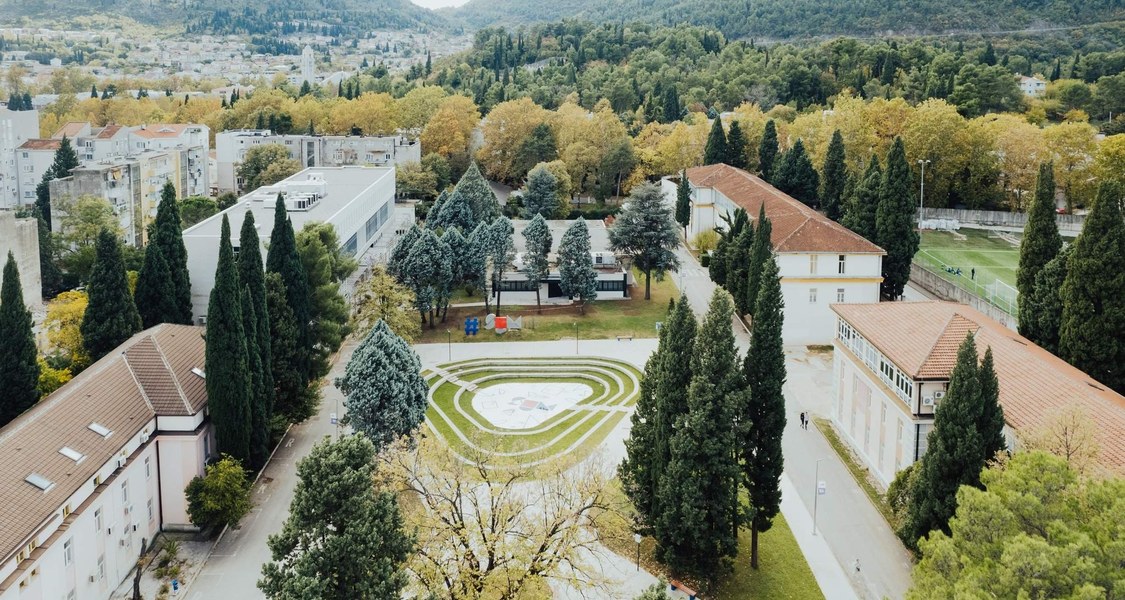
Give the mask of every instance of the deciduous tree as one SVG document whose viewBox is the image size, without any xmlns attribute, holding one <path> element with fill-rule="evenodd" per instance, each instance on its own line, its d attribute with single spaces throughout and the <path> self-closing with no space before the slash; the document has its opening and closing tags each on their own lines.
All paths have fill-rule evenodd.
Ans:
<svg viewBox="0 0 1125 600">
<path fill-rule="evenodd" d="M 238 460 L 228 455 L 223 455 L 220 460 L 205 467 L 204 477 L 195 476 L 189 483 L 185 490 L 188 506 L 187 511 L 192 523 L 203 529 L 220 529 L 227 526 L 235 526 L 252 508 L 250 493 L 251 484 L 243 467 Z"/>
<path fill-rule="evenodd" d="M 237 173 L 242 182 L 240 189 L 247 190 L 253 190 L 264 185 L 272 184 L 300 170 L 301 166 L 299 162 L 290 158 L 288 149 L 283 144 L 263 144 L 249 149 L 238 166 Z"/>
<path fill-rule="evenodd" d="M 392 332 L 410 343 L 420 335 L 420 328 L 414 304 L 414 297 L 411 291 L 388 274 L 382 266 L 375 266 L 368 275 L 357 287 L 354 294 L 355 304 L 353 319 L 355 336 L 365 339 L 377 321 L 383 320 Z"/>
</svg>

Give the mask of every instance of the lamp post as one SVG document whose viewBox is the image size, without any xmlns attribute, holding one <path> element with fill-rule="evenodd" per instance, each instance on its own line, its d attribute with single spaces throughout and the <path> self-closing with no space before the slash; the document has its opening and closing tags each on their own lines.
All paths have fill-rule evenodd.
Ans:
<svg viewBox="0 0 1125 600">
<path fill-rule="evenodd" d="M 575 332 L 576 348 L 576 355 L 580 354 L 579 353 L 579 335 L 578 324 L 575 320 L 574 325 Z"/>
<path fill-rule="evenodd" d="M 636 544 L 637 548 L 637 560 L 636 558 L 637 571 L 639 571 L 640 565 L 639 566 L 640 556 L 640 545 L 643 538 L 640 533 L 634 533 L 634 540 Z"/>
<path fill-rule="evenodd" d="M 919 231 L 922 227 L 922 215 L 924 199 L 924 186 L 925 168 L 927 164 L 931 163 L 931 160 L 927 159 L 920 159 L 916 161 L 921 165 L 921 168 L 919 210 Z"/>
<path fill-rule="evenodd" d="M 820 492 L 819 471 L 819 466 L 821 461 L 826 460 L 823 458 L 816 460 L 816 466 L 814 478 L 814 499 L 813 522 L 813 536 L 817 535 L 817 509 Z"/>
<path fill-rule="evenodd" d="M 447 328 L 447 343 L 448 361 L 452 363 L 451 354 L 451 330 Z"/>
</svg>

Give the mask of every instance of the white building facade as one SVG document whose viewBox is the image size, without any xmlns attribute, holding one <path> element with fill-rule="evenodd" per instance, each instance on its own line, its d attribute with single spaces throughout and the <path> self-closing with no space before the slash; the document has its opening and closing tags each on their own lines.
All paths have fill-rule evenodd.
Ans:
<svg viewBox="0 0 1125 600">
<path fill-rule="evenodd" d="M 1046 90 L 1046 82 L 1037 77 L 1019 76 L 1019 86 L 1021 91 L 1025 96 L 1032 97 L 1038 97 L 1043 95 Z"/>
<path fill-rule="evenodd" d="M 0 106 L 0 208 L 13 208 L 22 204 L 19 189 L 19 169 L 16 162 L 17 150 L 25 141 L 39 137 L 38 112 L 34 110 L 20 111 L 12 111 Z"/>
<path fill-rule="evenodd" d="M 771 239 L 779 269 L 784 305 L 783 341 L 787 344 L 830 344 L 835 330 L 835 316 L 829 307 L 834 304 L 878 302 L 881 276 L 882 249 L 746 171 L 720 164 L 686 170 L 691 189 L 691 211 L 687 234 L 689 241 L 702 232 L 726 226 L 723 217 L 732 218 L 738 208 L 744 209 L 752 222 L 756 220 L 763 205 L 772 226 Z M 677 178 L 665 178 L 663 185 L 668 202 L 675 203 Z"/>
<path fill-rule="evenodd" d="M 33 218 L 16 218 L 14 212 L 9 210 L 0 210 L 0 260 L 6 261 L 8 253 L 11 252 L 17 264 L 25 306 L 33 308 L 42 305 L 42 292 L 38 231 L 38 221 Z"/>
</svg>

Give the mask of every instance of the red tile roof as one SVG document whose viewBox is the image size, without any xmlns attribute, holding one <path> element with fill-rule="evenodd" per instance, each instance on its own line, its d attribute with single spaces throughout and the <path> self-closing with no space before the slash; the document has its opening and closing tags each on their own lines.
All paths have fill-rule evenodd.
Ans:
<svg viewBox="0 0 1125 600">
<path fill-rule="evenodd" d="M 19 146 L 19 149 L 28 150 L 58 150 L 61 146 L 61 140 L 57 139 L 29 139 Z"/>
<path fill-rule="evenodd" d="M 756 219 L 762 206 L 772 225 L 772 240 L 775 251 L 779 253 L 838 252 L 858 254 L 886 254 L 883 249 L 828 218 L 797 200 L 778 190 L 759 178 L 743 170 L 722 164 L 687 169 L 687 175 L 690 182 L 695 188 L 713 188 L 745 210 L 751 219 Z"/>
<path fill-rule="evenodd" d="M 1096 436 L 1101 451 L 1100 464 L 1118 474 L 1125 474 L 1125 398 L 1071 365 L 969 306 L 944 302 L 889 302 L 874 304 L 832 304 L 831 308 L 900 368 L 917 379 L 948 379 L 954 365 L 958 347 L 968 333 L 974 332 L 978 350 L 982 356 L 987 348 L 992 347 L 1000 389 L 1000 400 L 1007 423 L 1017 432 L 1038 430 L 1048 425 L 1066 408 L 1078 406 L 1098 425 Z"/>
</svg>

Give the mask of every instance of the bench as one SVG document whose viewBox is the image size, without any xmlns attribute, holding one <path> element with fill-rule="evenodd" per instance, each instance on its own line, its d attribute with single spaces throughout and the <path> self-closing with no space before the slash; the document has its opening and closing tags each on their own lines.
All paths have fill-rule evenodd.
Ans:
<svg viewBox="0 0 1125 600">
<path fill-rule="evenodd" d="M 697 594 L 694 590 L 686 586 L 681 582 L 677 580 L 673 579 L 670 583 L 670 589 L 674 591 L 678 590 L 679 591 L 688 595 L 691 600 L 696 600 Z"/>
<path fill-rule="evenodd" d="M 623 340 L 628 341 L 632 341 L 634 336 L 632 335 L 618 335 L 617 337 L 616 335 L 617 341 L 621 341 Z"/>
</svg>

